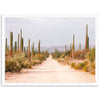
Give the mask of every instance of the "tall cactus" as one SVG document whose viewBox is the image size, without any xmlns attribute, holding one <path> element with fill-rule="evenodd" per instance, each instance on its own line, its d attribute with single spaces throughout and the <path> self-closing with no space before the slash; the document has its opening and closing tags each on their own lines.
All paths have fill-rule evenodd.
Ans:
<svg viewBox="0 0 100 100">
<path fill-rule="evenodd" d="M 74 59 L 74 55 L 75 45 L 74 47 L 75 43 L 74 44 L 75 40 L 75 35 L 73 33 L 73 44 L 72 55 L 73 60 Z"/>
<path fill-rule="evenodd" d="M 65 52 L 67 52 L 67 46 L 65 44 Z"/>
<path fill-rule="evenodd" d="M 33 57 L 34 55 L 34 41 L 33 44 L 33 50 L 32 48 L 33 52 Z"/>
<path fill-rule="evenodd" d="M 33 44 L 33 50 L 32 48 L 33 52 L 33 57 L 34 55 L 34 41 Z"/>
<path fill-rule="evenodd" d="M 20 51 L 24 52 L 24 39 L 22 37 L 22 44 L 21 42 L 22 46 L 21 45 L 22 50 Z"/>
<path fill-rule="evenodd" d="M 39 39 L 38 48 L 38 53 L 42 52 L 40 50 L 40 41 Z"/>
<path fill-rule="evenodd" d="M 88 51 L 89 49 L 89 36 L 88 38 Z"/>
<path fill-rule="evenodd" d="M 20 29 L 20 54 L 22 51 L 22 29 Z"/>
<path fill-rule="evenodd" d="M 72 55 L 72 48 L 70 43 L 70 58 Z"/>
<path fill-rule="evenodd" d="M 6 53 L 8 51 L 7 42 L 7 37 L 6 39 L 5 49 Z"/>
<path fill-rule="evenodd" d="M 30 62 L 30 39 L 28 39 L 28 58 Z"/>
<path fill-rule="evenodd" d="M 18 42 L 17 47 L 17 51 L 19 54 L 19 33 L 18 35 L 18 40 L 17 44 Z"/>
<path fill-rule="evenodd" d="M 79 45 L 79 51 L 81 51 L 81 42 Z"/>
<path fill-rule="evenodd" d="M 88 30 L 88 23 L 86 26 L 86 34 L 85 47 L 85 51 L 88 51 L 89 49 L 89 43 Z"/>
<path fill-rule="evenodd" d="M 10 32 L 10 56 L 14 55 L 13 54 L 13 34 L 14 33 Z"/>
<path fill-rule="evenodd" d="M 17 46 L 17 42 L 15 41 L 14 51 L 16 55 Z"/>
<path fill-rule="evenodd" d="M 33 47 L 31 47 L 31 60 L 33 57 Z"/>
</svg>

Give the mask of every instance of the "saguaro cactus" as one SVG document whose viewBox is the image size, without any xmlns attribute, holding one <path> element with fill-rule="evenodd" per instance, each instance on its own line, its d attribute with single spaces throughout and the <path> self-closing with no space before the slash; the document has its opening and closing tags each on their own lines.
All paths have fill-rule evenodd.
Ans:
<svg viewBox="0 0 100 100">
<path fill-rule="evenodd" d="M 79 45 L 79 51 L 81 51 L 81 42 Z"/>
<path fill-rule="evenodd" d="M 74 44 L 75 40 L 75 35 L 73 33 L 73 44 L 72 55 L 73 60 L 74 58 L 74 54 L 75 46 L 74 48 L 75 42 Z"/>
<path fill-rule="evenodd" d="M 31 47 L 31 60 L 33 57 L 33 47 Z"/>
<path fill-rule="evenodd" d="M 19 35 L 18 33 L 18 38 L 17 47 L 17 51 L 19 54 Z"/>
<path fill-rule="evenodd" d="M 70 58 L 72 55 L 72 48 L 70 43 Z"/>
<path fill-rule="evenodd" d="M 30 62 L 30 39 L 28 39 L 28 58 Z"/>
<path fill-rule="evenodd" d="M 38 53 L 40 53 L 40 41 L 39 39 L 38 48 Z"/>
<path fill-rule="evenodd" d="M 33 57 L 34 55 L 34 41 L 33 43 Z"/>
<path fill-rule="evenodd" d="M 5 49 L 6 53 L 8 51 L 7 42 L 7 37 L 6 39 Z"/>
<path fill-rule="evenodd" d="M 14 33 L 10 32 L 10 56 L 12 56 L 13 48 L 13 34 Z"/>
<path fill-rule="evenodd" d="M 67 52 L 67 48 L 65 44 L 65 52 Z"/>
<path fill-rule="evenodd" d="M 88 51 L 89 49 L 89 36 L 88 38 Z"/>
<path fill-rule="evenodd" d="M 15 40 L 15 44 L 14 49 L 16 55 L 17 46 L 17 42 Z"/>
<path fill-rule="evenodd" d="M 22 52 L 22 29 L 20 29 L 20 52 Z"/>
<path fill-rule="evenodd" d="M 24 49 L 24 39 L 22 37 L 22 44 L 21 42 L 22 46 L 21 45 L 22 50 L 21 50 L 23 53 Z"/>
<path fill-rule="evenodd" d="M 89 43 L 88 30 L 88 23 L 86 26 L 86 34 L 85 47 L 85 51 L 88 51 L 89 49 Z"/>
</svg>

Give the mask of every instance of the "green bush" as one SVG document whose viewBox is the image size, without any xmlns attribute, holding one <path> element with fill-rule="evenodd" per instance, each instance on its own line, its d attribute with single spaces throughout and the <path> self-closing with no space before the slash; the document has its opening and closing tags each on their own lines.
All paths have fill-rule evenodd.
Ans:
<svg viewBox="0 0 100 100">
<path fill-rule="evenodd" d="M 87 65 L 81 69 L 83 69 L 83 71 L 87 72 L 89 67 L 89 65 Z"/>
<path fill-rule="evenodd" d="M 31 63 L 31 65 L 40 64 L 43 62 L 39 60 L 32 60 Z"/>
<path fill-rule="evenodd" d="M 65 56 L 69 56 L 69 51 L 67 52 L 61 52 L 57 51 L 57 50 L 56 48 L 54 53 L 52 53 L 52 57 L 55 58 L 65 58 Z"/>
<path fill-rule="evenodd" d="M 95 75 L 95 70 L 91 70 L 90 74 L 91 72 L 91 74 Z"/>
<path fill-rule="evenodd" d="M 56 48 L 54 53 L 52 53 L 52 57 L 55 58 L 59 58 L 61 54 L 61 52 L 57 51 L 57 50 Z"/>
<path fill-rule="evenodd" d="M 23 65 L 24 68 L 31 68 L 31 62 L 27 61 L 25 61 Z"/>
<path fill-rule="evenodd" d="M 46 58 L 49 57 L 49 54 L 47 50 L 45 53 L 44 51 L 44 54 Z"/>
<path fill-rule="evenodd" d="M 89 61 L 87 60 L 83 62 L 86 64 L 84 65 L 88 65 L 89 63 Z"/>
<path fill-rule="evenodd" d="M 12 59 L 8 60 L 6 60 L 5 63 L 5 71 L 8 72 L 20 72 L 21 68 L 17 62 Z"/>
<path fill-rule="evenodd" d="M 73 63 L 72 62 L 71 67 L 77 69 L 83 69 L 81 68 L 85 67 L 85 63 L 81 63 L 77 64 Z"/>
<path fill-rule="evenodd" d="M 95 60 L 95 46 L 93 49 L 88 52 L 85 56 L 85 58 L 90 60 L 92 62 L 96 61 Z"/>
<path fill-rule="evenodd" d="M 40 60 L 41 61 L 46 60 L 46 56 L 43 54 L 36 54 L 33 59 L 34 60 Z"/>
<path fill-rule="evenodd" d="M 85 63 L 78 63 L 80 64 L 80 68 L 83 68 L 85 65 Z"/>
<path fill-rule="evenodd" d="M 20 71 L 23 66 L 23 64 L 25 60 L 25 54 L 23 53 L 19 53 L 21 54 L 13 55 L 15 56 L 9 59 L 6 59 L 5 62 L 5 71 L 8 72 L 8 71 L 11 72 L 20 72 Z"/>
<path fill-rule="evenodd" d="M 73 63 L 71 65 L 72 68 L 76 66 L 75 65 L 77 64 Z"/>
<path fill-rule="evenodd" d="M 77 64 L 73 67 L 76 69 L 80 69 L 81 68 L 80 64 Z"/>
<path fill-rule="evenodd" d="M 95 63 L 92 63 L 90 64 L 92 68 L 95 68 Z"/>
<path fill-rule="evenodd" d="M 64 58 L 65 56 L 63 52 L 60 56 L 60 58 Z"/>
</svg>

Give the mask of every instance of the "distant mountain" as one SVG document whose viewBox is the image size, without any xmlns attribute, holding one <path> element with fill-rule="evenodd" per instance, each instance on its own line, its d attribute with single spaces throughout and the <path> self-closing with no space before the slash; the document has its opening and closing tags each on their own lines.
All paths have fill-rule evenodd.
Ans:
<svg viewBox="0 0 100 100">
<path fill-rule="evenodd" d="M 41 51 L 48 51 L 50 53 L 54 52 L 56 48 L 58 51 L 65 51 L 65 46 L 53 46 L 51 47 L 41 47 L 41 49 L 40 47 Z M 79 48 L 79 46 L 77 44 L 75 47 L 75 50 L 78 50 Z M 81 49 L 84 49 L 86 47 L 83 45 L 81 45 Z M 69 48 L 71 47 L 67 46 L 67 50 L 71 49 Z M 90 45 L 91 48 L 95 47 L 93 46 L 95 45 Z M 39 50 L 36 48 L 35 46 L 35 50 Z"/>
</svg>

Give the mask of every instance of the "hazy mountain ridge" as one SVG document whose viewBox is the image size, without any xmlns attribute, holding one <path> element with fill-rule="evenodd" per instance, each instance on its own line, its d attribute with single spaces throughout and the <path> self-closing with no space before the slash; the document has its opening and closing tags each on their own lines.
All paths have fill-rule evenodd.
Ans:
<svg viewBox="0 0 100 100">
<path fill-rule="evenodd" d="M 42 52 L 43 51 L 48 51 L 50 53 L 54 52 L 56 48 L 58 51 L 65 51 L 65 46 L 52 46 L 50 47 L 42 47 L 40 48 Z M 75 50 L 78 50 L 79 48 L 79 46 L 77 44 L 75 47 Z M 86 47 L 83 45 L 81 45 L 81 49 L 84 49 Z M 90 48 L 93 48 L 94 46 L 95 45 L 90 45 Z M 67 46 L 67 50 L 71 49 L 70 48 L 70 46 Z M 35 47 L 35 50 L 37 50 L 39 49 Z"/>
</svg>

